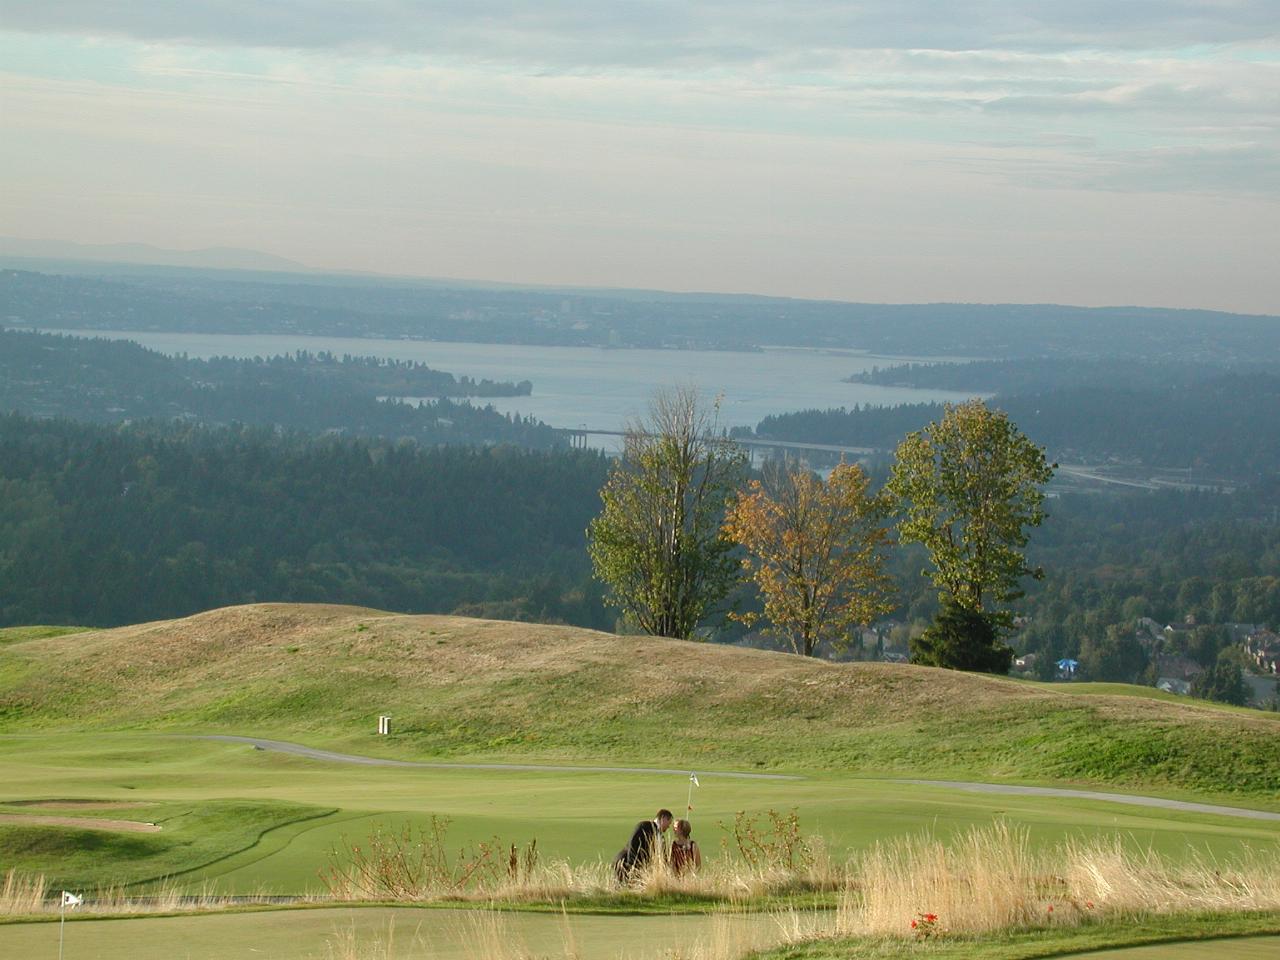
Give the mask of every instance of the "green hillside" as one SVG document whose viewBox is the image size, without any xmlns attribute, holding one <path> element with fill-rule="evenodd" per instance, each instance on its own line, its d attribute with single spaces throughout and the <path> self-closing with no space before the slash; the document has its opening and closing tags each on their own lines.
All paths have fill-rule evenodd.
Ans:
<svg viewBox="0 0 1280 960">
<path fill-rule="evenodd" d="M 1006 679 L 879 663 L 832 664 L 788 655 L 644 637 L 625 637 L 573 628 L 444 617 L 396 615 L 349 607 L 262 604 L 218 610 L 184 619 L 95 632 L 22 639 L 0 646 L 0 731 L 138 729 L 256 734 L 387 756 L 495 760 L 529 759 L 684 767 L 822 771 L 843 776 L 882 775 L 1103 785 L 1181 795 L 1233 797 L 1280 809 L 1280 717 L 1133 696 L 1080 694 Z M 376 716 L 394 715 L 395 736 L 375 736 Z"/>
</svg>

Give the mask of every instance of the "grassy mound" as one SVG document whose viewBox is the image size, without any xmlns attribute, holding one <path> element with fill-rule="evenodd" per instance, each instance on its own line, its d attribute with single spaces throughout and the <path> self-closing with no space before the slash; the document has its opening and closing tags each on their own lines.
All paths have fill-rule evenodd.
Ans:
<svg viewBox="0 0 1280 960">
<path fill-rule="evenodd" d="M 1254 711 L 1232 711 L 1134 696 L 1078 694 L 1053 686 L 887 663 L 837 665 L 780 654 L 644 637 L 625 637 L 574 628 L 432 616 L 396 615 L 349 607 L 262 604 L 219 610 L 176 621 L 14 642 L 0 648 L 0 732 L 58 728 L 214 731 L 270 736 L 399 756 L 828 771 L 842 773 L 1077 783 L 1243 798 L 1274 807 L 1280 787 L 1280 717 Z M 395 737 L 373 735 L 377 715 L 394 715 Z"/>
<path fill-rule="evenodd" d="M 215 800 L 196 803 L 154 802 L 141 809 L 101 807 L 92 813 L 142 818 L 160 826 L 160 832 L 140 834 L 79 827 L 74 822 L 80 818 L 92 823 L 92 817 L 67 816 L 61 825 L 28 825 L 11 821 L 0 824 L 0 864 L 4 869 L 43 875 L 50 888 L 93 890 L 110 885 L 130 885 L 172 877 L 222 860 L 256 845 L 264 834 L 303 821 L 312 820 L 333 814 L 334 810 L 292 803 Z M 0 814 L 36 813 L 30 805 L 0 803 Z"/>
</svg>

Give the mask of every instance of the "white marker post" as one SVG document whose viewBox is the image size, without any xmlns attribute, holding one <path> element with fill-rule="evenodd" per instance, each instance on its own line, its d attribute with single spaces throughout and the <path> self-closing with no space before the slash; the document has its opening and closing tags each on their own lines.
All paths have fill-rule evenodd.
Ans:
<svg viewBox="0 0 1280 960">
<path fill-rule="evenodd" d="M 378 719 L 378 735 L 389 735 L 390 731 L 390 725 L 391 715 L 381 715 Z"/>
<path fill-rule="evenodd" d="M 74 908 L 82 904 L 83 901 L 81 897 L 67 891 L 62 891 L 61 897 L 60 910 L 59 960 L 63 959 L 63 952 L 65 925 L 65 913 L 68 906 Z"/>
</svg>

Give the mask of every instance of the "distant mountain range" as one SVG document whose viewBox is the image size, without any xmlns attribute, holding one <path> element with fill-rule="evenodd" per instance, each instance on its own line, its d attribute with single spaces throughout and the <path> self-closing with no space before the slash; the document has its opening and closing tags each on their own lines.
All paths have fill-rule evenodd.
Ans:
<svg viewBox="0 0 1280 960">
<path fill-rule="evenodd" d="M 301 263 L 261 251 L 228 247 L 213 247 L 190 250 L 169 249 L 142 243 L 87 244 L 56 240 L 0 237 L 0 259 L 72 261 L 148 265 L 208 269 L 314 273 L 312 269 Z"/>
</svg>

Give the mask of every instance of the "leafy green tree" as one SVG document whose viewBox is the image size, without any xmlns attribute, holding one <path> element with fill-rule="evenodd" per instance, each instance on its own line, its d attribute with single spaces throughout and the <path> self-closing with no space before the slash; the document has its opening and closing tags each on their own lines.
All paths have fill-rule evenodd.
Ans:
<svg viewBox="0 0 1280 960">
<path fill-rule="evenodd" d="M 962 605 L 947 597 L 934 621 L 921 635 L 911 642 L 911 663 L 966 671 L 1007 674 L 1013 659 L 1013 650 L 999 639 L 995 618 L 991 615 Z"/>
<path fill-rule="evenodd" d="M 1204 624 L 1194 628 L 1183 638 L 1182 652 L 1206 668 L 1216 663 L 1221 653 L 1230 643 L 1230 637 L 1225 627 L 1213 624 Z"/>
<path fill-rule="evenodd" d="M 1028 568 L 1023 550 L 1028 540 L 1026 529 L 1042 523 L 1043 486 L 1052 478 L 1053 468 L 1047 463 L 1043 450 L 1026 438 L 1003 412 L 990 409 L 979 399 L 956 405 L 947 405 L 943 418 L 906 437 L 898 447 L 887 488 L 901 513 L 897 532 L 902 543 L 920 542 L 928 552 L 933 566 L 931 576 L 942 598 L 973 612 L 990 616 L 995 626 L 1008 627 L 1012 618 L 1004 606 L 1022 595 L 1017 582 L 1024 576 L 1043 577 L 1042 571 Z"/>
<path fill-rule="evenodd" d="M 727 501 L 742 478 L 746 461 L 744 452 L 718 429 L 718 403 L 708 409 L 691 385 L 659 391 L 651 402 L 648 417 L 628 425 L 622 457 L 615 463 L 600 493 L 604 508 L 588 526 L 589 550 L 596 578 L 608 585 L 607 602 L 619 608 L 630 622 L 653 635 L 687 639 L 736 583 L 738 564 L 731 555 L 734 544 L 722 534 L 721 524 Z"/>
</svg>

